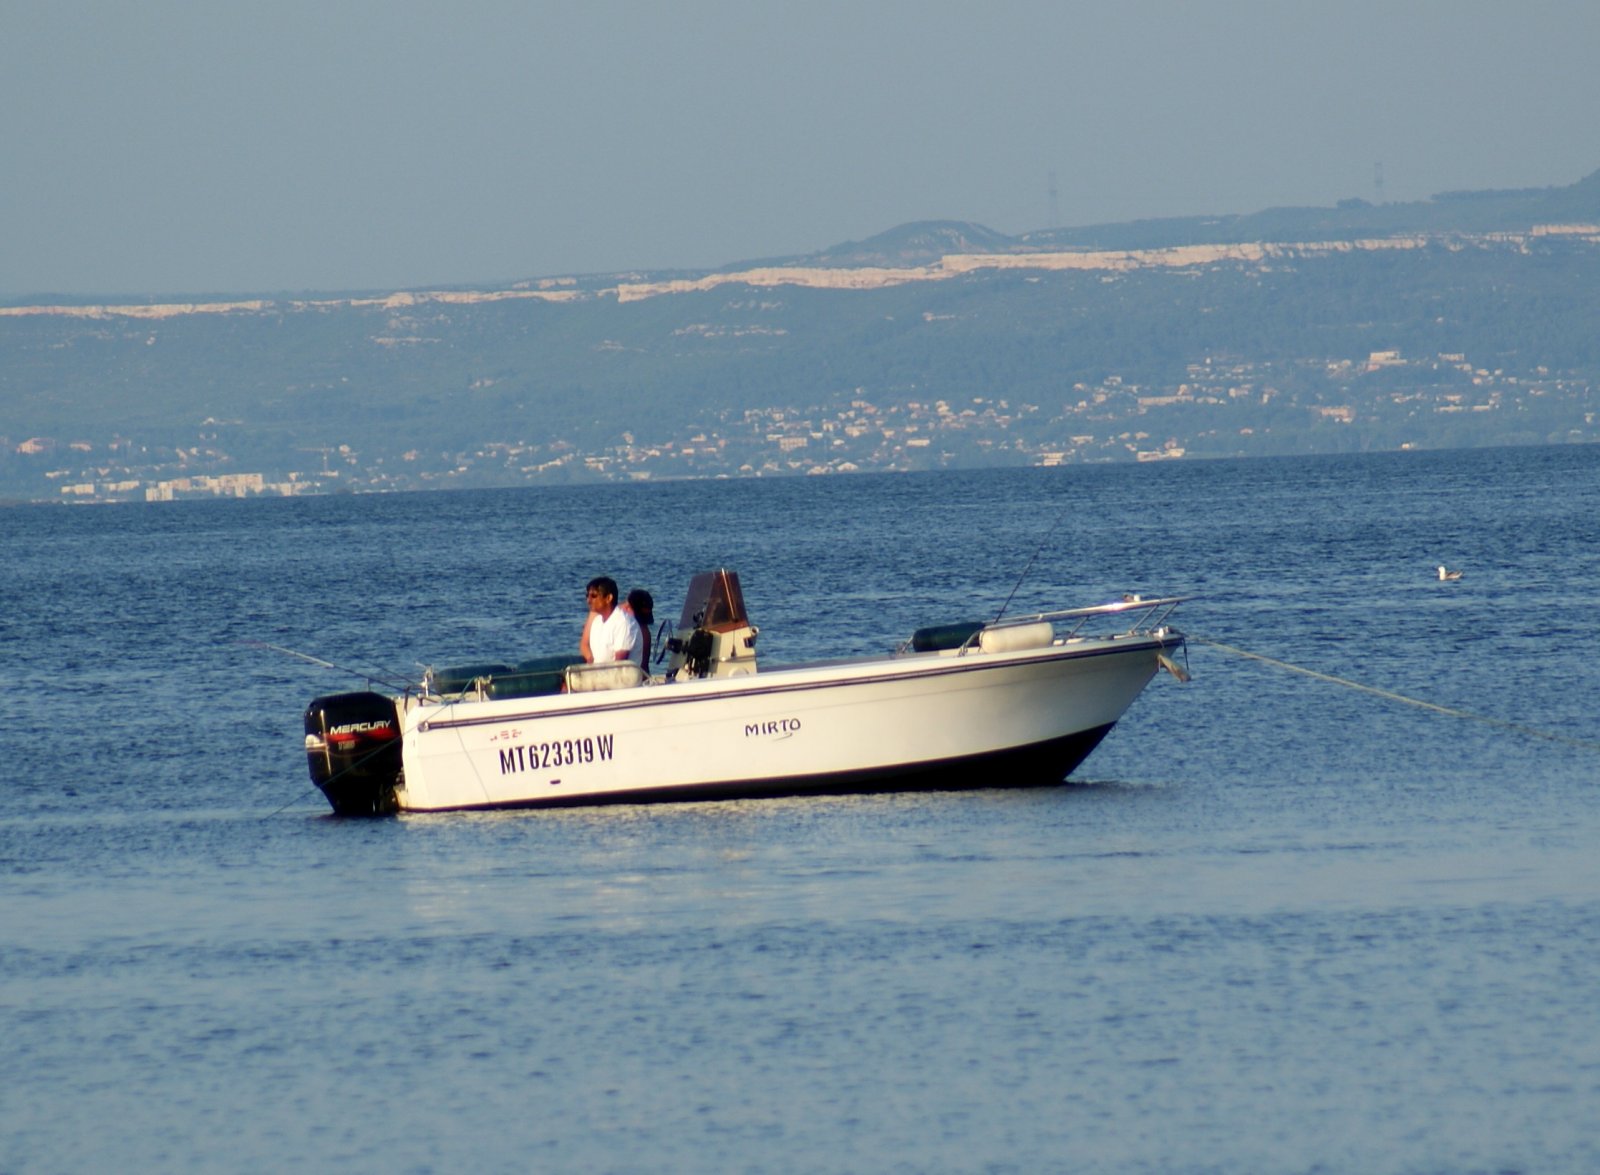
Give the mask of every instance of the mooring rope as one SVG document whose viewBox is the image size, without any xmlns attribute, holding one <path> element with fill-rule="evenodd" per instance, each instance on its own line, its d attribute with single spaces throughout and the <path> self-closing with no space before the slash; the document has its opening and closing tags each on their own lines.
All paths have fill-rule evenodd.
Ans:
<svg viewBox="0 0 1600 1175">
<path fill-rule="evenodd" d="M 1186 639 L 1277 668 L 1449 716 L 1495 726 L 1529 736 L 1565 744 L 1593 751 L 1600 751 L 1600 743 L 1578 739 L 1518 723 L 1445 706 L 1325 673 L 1249 651 L 1187 632 Z"/>
<path fill-rule="evenodd" d="M 269 819 L 278 815 L 318 793 L 319 790 L 314 784 L 290 800 L 271 812 L 265 814 L 261 819 Z"/>
</svg>

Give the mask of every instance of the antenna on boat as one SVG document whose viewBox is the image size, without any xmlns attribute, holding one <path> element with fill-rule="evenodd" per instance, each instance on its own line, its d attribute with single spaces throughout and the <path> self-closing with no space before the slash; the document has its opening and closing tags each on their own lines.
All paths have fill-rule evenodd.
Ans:
<svg viewBox="0 0 1600 1175">
<path fill-rule="evenodd" d="M 1007 597 L 991 623 L 997 623 L 1004 615 L 1016 593 L 1024 582 L 1038 556 L 1051 538 L 1070 507 L 1069 503 L 1062 507 L 1050 524 Z"/>
</svg>

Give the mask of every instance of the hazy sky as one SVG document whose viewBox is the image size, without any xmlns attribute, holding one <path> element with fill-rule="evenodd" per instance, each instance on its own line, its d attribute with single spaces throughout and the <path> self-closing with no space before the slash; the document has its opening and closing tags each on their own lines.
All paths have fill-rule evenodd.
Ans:
<svg viewBox="0 0 1600 1175">
<path fill-rule="evenodd" d="M 698 267 L 822 248 L 922 218 L 966 219 L 1006 232 L 1098 222 L 1376 198 L 1375 165 L 1382 163 L 1384 199 L 1409 201 L 1448 189 L 1564 185 L 1600 168 L 1600 4 L 1593 0 L 1340 0 L 1336 2 L 995 0 L 544 2 L 540 0 L 0 0 L 0 294 L 238 292 L 400 287 L 639 268 Z"/>
</svg>

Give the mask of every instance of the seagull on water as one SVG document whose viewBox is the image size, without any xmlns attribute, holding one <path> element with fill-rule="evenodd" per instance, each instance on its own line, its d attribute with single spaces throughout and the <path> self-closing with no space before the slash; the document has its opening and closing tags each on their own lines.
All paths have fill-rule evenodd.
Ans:
<svg viewBox="0 0 1600 1175">
<path fill-rule="evenodd" d="M 1451 581 L 1461 579 L 1463 574 L 1462 570 L 1449 570 L 1442 564 L 1437 566 L 1437 576 L 1440 581 Z"/>
</svg>

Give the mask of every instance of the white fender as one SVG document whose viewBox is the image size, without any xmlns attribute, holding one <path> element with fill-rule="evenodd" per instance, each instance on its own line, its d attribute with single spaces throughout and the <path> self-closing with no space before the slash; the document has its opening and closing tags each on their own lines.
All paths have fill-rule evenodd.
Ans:
<svg viewBox="0 0 1600 1175">
<path fill-rule="evenodd" d="M 1002 653 L 1050 646 L 1054 639 L 1054 627 L 1048 620 L 1034 623 L 1010 626 L 986 627 L 980 632 L 978 644 L 981 650 L 987 653 Z"/>
</svg>

